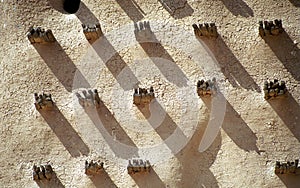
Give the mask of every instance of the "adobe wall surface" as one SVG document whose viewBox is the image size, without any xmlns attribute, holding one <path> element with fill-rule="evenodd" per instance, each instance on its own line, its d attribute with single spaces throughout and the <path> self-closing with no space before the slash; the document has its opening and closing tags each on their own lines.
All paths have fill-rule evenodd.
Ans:
<svg viewBox="0 0 300 188">
<path fill-rule="evenodd" d="M 141 0 L 131 1 L 111 0 L 105 1 L 83 0 L 76 14 L 67 14 L 62 7 L 62 0 L 31 1 L 19 0 L 2 0 L 0 4 L 1 15 L 0 24 L 0 61 L 1 88 L 0 101 L 0 187 L 297 187 L 300 183 L 300 176 L 278 176 L 274 174 L 275 160 L 292 161 L 300 158 L 300 52 L 299 48 L 300 34 L 300 3 L 295 0 L 272 1 L 246 0 L 227 1 L 223 0 L 208 1 L 192 0 L 185 1 L 177 0 Z M 265 100 L 262 87 L 265 80 L 275 78 L 286 81 L 288 93 L 286 98 Z M 26 36 L 27 29 L 33 25 L 52 30 L 57 42 L 50 44 L 41 44 L 31 45 Z M 282 19 L 284 31 L 280 36 L 263 39 L 258 35 L 258 20 Z M 132 102 L 133 88 L 154 86 L 156 98 L 148 107 L 136 107 Z M 51 163 L 57 177 L 56 181 L 38 183 L 32 180 L 32 165 Z M 192 23 L 216 22 L 219 35 L 217 39 L 197 39 L 193 33 Z M 213 98 L 198 98 L 196 91 L 196 84 L 199 79 L 212 79 L 214 76 L 218 84 L 218 95 Z M 127 175 L 127 160 L 133 158 L 148 159 L 153 166 L 149 174 Z M 93 107 L 83 108 L 78 101 L 77 93 L 83 96 L 82 90 L 98 88 L 101 101 L 99 109 Z M 40 112 L 35 109 L 33 93 L 43 92 L 52 94 L 55 105 L 53 110 Z M 85 39 L 81 24 L 100 22 L 104 36 L 91 44 Z M 105 173 L 95 177 L 89 177 L 84 174 L 84 162 L 91 159 L 104 161 Z M 136 35 L 134 31 L 134 22 L 149 21 L 152 33 Z"/>
</svg>

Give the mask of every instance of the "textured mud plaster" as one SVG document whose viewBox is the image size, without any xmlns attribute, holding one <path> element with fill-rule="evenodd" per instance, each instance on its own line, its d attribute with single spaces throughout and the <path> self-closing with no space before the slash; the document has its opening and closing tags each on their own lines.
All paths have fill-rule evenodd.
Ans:
<svg viewBox="0 0 300 188">
<path fill-rule="evenodd" d="M 70 14 L 63 10 L 63 0 L 23 1 L 2 0 L 0 4 L 0 10 L 4 10 L 0 20 L 0 89 L 0 187 L 74 187 L 83 188 L 106 187 L 170 187 L 174 188 L 225 187 L 300 187 L 299 176 L 274 173 L 276 161 L 293 161 L 299 157 L 300 145 L 300 103 L 299 28 L 300 12 L 298 0 L 275 1 L 271 0 L 219 0 L 211 1 L 189 0 L 83 0 L 74 7 L 68 7 Z M 31 25 L 51 29 L 56 41 L 44 44 L 31 44 L 26 35 Z M 265 99 L 263 87 L 266 80 L 284 80 L 287 88 L 286 97 Z M 281 19 L 284 31 L 276 36 L 259 37 L 259 21 Z M 197 80 L 212 80 L 216 77 L 217 97 L 199 97 L 197 93 Z M 153 85 L 155 98 L 145 105 L 133 105 L 134 88 L 148 88 Z M 192 25 L 201 23 L 215 23 L 219 37 L 195 37 Z M 54 172 L 50 181 L 33 181 L 33 164 L 39 165 L 50 164 Z M 136 173 L 132 175 L 127 173 L 128 160 L 135 159 L 149 160 L 151 167 L 149 173 Z M 99 24 L 103 34 L 93 44 L 86 39 L 81 24 Z M 50 93 L 55 105 L 50 109 L 36 110 L 34 93 Z M 92 176 L 85 175 L 85 161 L 103 161 L 103 171 Z M 150 28 L 136 30 L 134 23 L 148 21 Z M 203 138 L 213 142 L 204 142 Z"/>
</svg>

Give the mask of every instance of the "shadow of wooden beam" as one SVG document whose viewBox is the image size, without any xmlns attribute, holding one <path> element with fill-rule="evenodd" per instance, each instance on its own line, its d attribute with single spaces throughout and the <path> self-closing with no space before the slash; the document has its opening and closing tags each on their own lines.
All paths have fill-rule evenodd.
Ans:
<svg viewBox="0 0 300 188">
<path fill-rule="evenodd" d="M 217 39 L 197 38 L 199 42 L 203 43 L 207 46 L 210 51 L 209 53 L 212 53 L 216 59 L 224 76 L 226 77 L 233 87 L 239 88 L 240 87 L 250 90 L 254 90 L 258 92 L 262 92 L 260 88 L 254 80 L 245 69 L 243 66 L 235 56 L 232 52 L 230 48 L 228 47 L 220 35 Z"/>
<path fill-rule="evenodd" d="M 84 76 L 65 52 L 64 50 L 58 42 L 53 42 L 55 43 L 43 44 L 36 44 L 32 45 L 34 46 L 36 50 L 55 76 L 65 88 L 66 90 L 70 92 L 74 89 L 81 88 L 90 88 L 90 85 Z M 73 83 L 74 79 L 76 79 L 78 83 L 79 84 L 73 85 Z"/>
<path fill-rule="evenodd" d="M 300 111 L 300 107 L 293 97 L 289 92 L 286 92 L 286 97 L 270 99 L 268 100 L 267 101 L 280 118 L 289 129 L 295 137 L 296 138 L 300 141 L 300 123 L 299 119 Z"/>
<path fill-rule="evenodd" d="M 150 172 L 143 172 L 130 175 L 135 182 L 138 186 L 138 187 L 143 188 L 149 188 L 153 187 L 158 188 L 162 188 L 166 187 L 164 183 L 157 174 L 153 168 L 152 169 L 151 167 Z"/>
<path fill-rule="evenodd" d="M 264 40 L 268 45 L 287 70 L 289 71 L 296 81 L 300 82 L 300 51 L 296 44 L 295 45 L 293 41 L 285 31 L 282 32 L 284 33 L 282 33 L 277 36 L 267 36 L 263 37 Z"/>
<path fill-rule="evenodd" d="M 88 147 L 83 141 L 81 138 L 68 121 L 56 106 L 54 105 L 52 109 L 50 110 L 41 110 L 39 111 L 41 115 L 61 142 L 72 157 L 78 157 L 82 155 L 88 155 L 89 151 L 90 151 Z"/>
</svg>

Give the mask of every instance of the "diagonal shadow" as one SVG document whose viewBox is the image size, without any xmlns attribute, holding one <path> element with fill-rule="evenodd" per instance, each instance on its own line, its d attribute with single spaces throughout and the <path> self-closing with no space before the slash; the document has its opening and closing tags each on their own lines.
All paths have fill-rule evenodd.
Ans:
<svg viewBox="0 0 300 188">
<path fill-rule="evenodd" d="M 110 43 L 105 36 L 103 36 L 95 42 L 92 46 L 98 55 L 100 57 L 114 77 L 118 82 L 122 88 L 126 91 L 134 89 L 132 85 L 128 83 L 139 83 L 139 81 L 123 59 Z M 126 69 L 126 79 L 123 77 L 119 76 L 121 72 L 125 67 Z"/>
<path fill-rule="evenodd" d="M 194 11 L 192 7 L 188 4 L 187 0 L 159 0 L 159 1 L 162 5 L 169 13 L 170 15 L 176 19 L 180 19 L 185 17 L 190 16 L 192 15 Z"/>
<path fill-rule="evenodd" d="M 284 184 L 285 184 L 286 188 L 299 188 L 300 183 L 300 179 L 299 175 L 295 175 L 283 174 L 276 174 Z"/>
<path fill-rule="evenodd" d="M 138 187 L 143 188 L 151 188 L 153 187 L 158 188 L 162 188 L 166 187 L 164 183 L 157 174 L 153 168 L 151 168 L 149 173 L 138 173 L 130 175 L 137 185 Z"/>
<path fill-rule="evenodd" d="M 106 106 L 101 99 L 98 107 L 92 106 L 82 106 L 85 112 L 96 127 L 103 136 L 107 142 L 107 143 L 114 152 L 116 156 L 122 157 L 124 159 L 128 159 L 138 155 L 137 152 L 138 152 L 138 148 L 115 118 L 114 116 Z M 127 146 L 130 147 L 126 152 L 122 151 L 119 146 L 120 142 L 123 146 Z M 82 100 L 81 96 L 77 94 L 76 95 L 79 100 Z M 126 150 L 126 148 L 122 146 L 122 149 Z"/>
<path fill-rule="evenodd" d="M 150 125 L 151 125 L 163 140 L 166 140 L 169 136 L 173 134 L 177 127 L 177 125 L 165 110 L 156 99 L 152 99 L 154 100 L 148 105 L 143 106 L 139 105 L 137 107 L 143 115 L 148 121 Z M 149 121 L 150 120 L 149 118 L 151 114 L 149 107 L 150 107 L 149 105 L 155 105 L 155 111 L 164 112 L 156 115 L 166 114 L 165 115 L 163 122 L 158 126 L 154 124 L 156 122 L 152 121 Z M 154 119 L 160 119 L 157 117 L 158 118 L 153 117 L 151 118 Z M 153 112 L 152 115 L 154 114 Z"/>
<path fill-rule="evenodd" d="M 104 188 L 102 187 L 109 188 L 117 188 L 117 187 L 113 181 L 111 179 L 105 170 L 104 169 L 101 173 L 96 175 L 90 176 L 89 177 L 95 186 L 97 188 Z"/>
<path fill-rule="evenodd" d="M 165 49 L 156 37 L 152 30 L 151 30 L 149 22 L 145 22 L 141 23 L 135 23 L 135 35 L 136 39 L 145 52 L 151 59 L 152 61 L 158 68 L 168 81 L 173 82 L 176 86 L 180 87 L 187 86 L 187 78 L 186 76 L 178 66 L 175 62 L 173 58 L 171 56 Z"/>
<path fill-rule="evenodd" d="M 200 123 L 200 121 L 197 128 L 194 134 L 182 151 L 176 155 L 177 159 L 181 162 L 181 173 L 182 175 L 180 185 L 186 187 L 219 187 L 216 179 L 214 175 L 209 168 L 214 162 L 216 158 L 217 154 L 220 149 L 221 145 L 221 136 L 220 132 L 210 147 L 204 152 L 199 152 L 198 149 L 200 143 L 208 123 L 209 118 L 207 116 L 206 119 Z"/>
<path fill-rule="evenodd" d="M 140 20 L 143 19 L 145 14 L 139 6 L 134 0 L 116 0 L 116 1 L 119 5 L 125 12 L 131 20 L 135 22 Z"/>
<path fill-rule="evenodd" d="M 52 173 L 52 177 L 49 182 L 48 180 L 42 181 L 36 181 L 36 182 L 40 188 L 65 188 L 65 187 L 57 176 L 55 172 Z"/>
<path fill-rule="evenodd" d="M 298 0 L 288 0 L 296 7 L 300 7 L 300 1 Z"/>
<path fill-rule="evenodd" d="M 256 145 L 257 137 L 253 131 L 248 127 L 246 123 L 234 109 L 231 104 L 228 101 L 226 107 L 226 112 L 223 124 L 222 123 L 222 128 L 226 133 L 233 141 L 237 146 L 246 151 L 255 151 L 259 154 L 259 151 Z"/>
<path fill-rule="evenodd" d="M 33 44 L 33 45 L 36 50 L 53 73 L 65 88 L 68 92 L 70 92 L 74 89 L 81 88 L 88 88 L 91 86 L 90 85 L 83 75 L 75 65 L 58 42 L 53 42 L 55 43 L 43 44 Z M 76 72 L 76 78 L 78 81 L 78 85 L 76 85 L 76 88 L 73 88 L 73 83 L 74 78 Z"/>
<path fill-rule="evenodd" d="M 171 151 L 175 154 L 179 152 L 181 147 L 179 146 L 181 145 L 185 142 L 187 138 L 180 128 L 178 126 L 170 116 L 165 110 L 159 103 L 156 99 L 153 99 L 150 104 L 151 105 L 155 105 L 155 110 L 161 113 L 151 113 L 149 110 L 149 105 L 145 105 L 144 107 L 139 106 L 137 107 L 143 115 L 148 122 L 153 128 L 161 138 Z M 164 118 L 162 122 L 158 126 L 156 121 L 152 121 L 150 120 L 161 119 L 161 117 L 156 117 L 158 116 L 162 116 L 163 114 Z M 151 115 L 151 118 L 147 118 Z"/>
<path fill-rule="evenodd" d="M 240 0 L 221 0 L 225 6 L 233 15 L 237 16 L 239 15 L 245 17 L 252 17 L 254 16 L 253 11 L 244 1 Z"/>
<path fill-rule="evenodd" d="M 57 107 L 55 104 L 51 110 L 41 110 L 39 111 L 42 116 L 47 123 L 53 131 L 64 146 L 71 155 L 73 157 L 77 157 L 83 155 L 88 155 L 89 151 L 90 151 L 88 147 L 83 141 L 81 138 L 68 121 L 60 111 Z"/>
<path fill-rule="evenodd" d="M 287 33 L 284 30 L 282 33 L 277 36 L 267 36 L 263 37 L 264 40 L 268 45 L 277 57 L 283 64 L 285 68 L 289 71 L 294 78 L 295 79 L 300 82 L 300 51 L 296 44 L 294 44 L 294 43 Z"/>
<path fill-rule="evenodd" d="M 81 1 L 79 9 L 76 13 L 75 15 L 76 15 L 83 25 L 84 24 L 95 24 L 99 23 L 99 20 L 98 19 L 85 4 Z"/>
<path fill-rule="evenodd" d="M 227 101 L 226 106 L 226 111 L 224 119 L 222 126 L 222 128 L 226 133 L 238 147 L 246 151 L 255 151 L 259 153 L 258 147 L 256 145 L 257 137 L 253 131 L 248 127 L 246 123 L 235 110 L 231 104 Z M 211 107 L 211 102 L 210 98 L 202 98 L 202 100 L 209 110 Z"/>
<path fill-rule="evenodd" d="M 202 44 L 204 43 L 209 49 L 208 53 L 213 53 L 213 55 L 216 59 L 221 69 L 221 70 L 225 77 L 226 77 L 233 87 L 240 87 L 251 90 L 254 90 L 261 93 L 261 89 L 245 69 L 243 66 L 235 56 L 230 49 L 223 40 L 221 36 L 220 35 L 217 39 L 197 38 Z"/>
<path fill-rule="evenodd" d="M 271 106 L 287 127 L 288 127 L 295 137 L 296 138 L 300 141 L 300 122 L 298 118 L 299 118 L 300 112 L 300 107 L 293 97 L 288 91 L 286 94 L 287 95 L 286 97 L 271 99 L 267 100 L 267 101 Z"/>
<path fill-rule="evenodd" d="M 63 6 L 64 0 L 47 0 L 51 6 L 53 8 L 61 13 L 65 14 L 69 14 L 63 9 Z"/>
</svg>

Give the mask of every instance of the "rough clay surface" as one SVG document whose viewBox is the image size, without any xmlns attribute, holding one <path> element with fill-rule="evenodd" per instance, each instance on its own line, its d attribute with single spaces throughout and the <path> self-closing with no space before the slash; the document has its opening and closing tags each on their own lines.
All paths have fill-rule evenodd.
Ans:
<svg viewBox="0 0 300 188">
<path fill-rule="evenodd" d="M 73 15 L 66 14 L 62 8 L 62 0 L 46 0 L 42 1 L 26 0 L 1 0 L 0 5 L 0 42 L 1 46 L 0 57 L 1 92 L 0 99 L 0 187 L 180 187 L 296 187 L 300 185 L 300 176 L 275 176 L 274 171 L 275 161 L 293 160 L 300 157 L 300 52 L 299 48 L 300 34 L 300 3 L 296 0 L 266 1 L 254 0 L 220 0 L 210 1 L 190 0 L 186 2 L 182 0 L 139 0 L 133 1 L 110 0 L 106 1 L 86 0 L 82 1 L 79 11 Z M 216 74 L 222 95 L 226 98 L 225 116 L 220 130 L 211 146 L 203 152 L 199 152 L 198 148 L 209 121 L 214 119 L 210 113 L 212 107 L 210 99 L 201 99 L 196 96 L 195 82 L 202 77 L 209 79 Z M 263 83 L 266 78 L 278 78 L 286 81 L 289 92 L 287 99 L 264 101 L 262 87 Z M 31 25 L 40 26 L 52 30 L 57 40 L 56 44 L 32 46 L 24 34 Z M 285 32 L 280 36 L 263 40 L 258 34 L 258 20 L 273 20 L 277 18 L 282 19 Z M 138 108 L 132 104 L 133 87 L 137 85 L 144 87 L 154 86 L 157 99 L 149 105 L 150 110 L 145 107 Z M 83 109 L 78 103 L 75 93 L 83 88 L 97 88 L 102 102 L 99 111 L 93 108 Z M 33 164 L 44 164 L 48 162 L 53 166 L 57 179 L 46 184 L 38 184 L 32 180 L 31 171 Z M 196 40 L 192 30 L 192 23 L 215 22 L 220 35 L 217 40 Z M 138 43 L 134 36 L 133 22 L 149 20 L 153 32 L 158 43 Z M 127 159 L 140 157 L 149 160 L 154 166 L 149 174 L 128 175 L 126 169 Z M 34 108 L 33 92 L 51 92 L 57 108 L 52 111 L 40 113 Z M 105 37 L 97 41 L 91 46 L 85 38 L 80 23 L 94 23 L 99 21 Z M 99 159 L 104 161 L 105 173 L 92 178 L 84 175 L 84 163 L 86 159 Z M 214 73 L 211 68 L 216 64 L 219 69 Z"/>
</svg>

